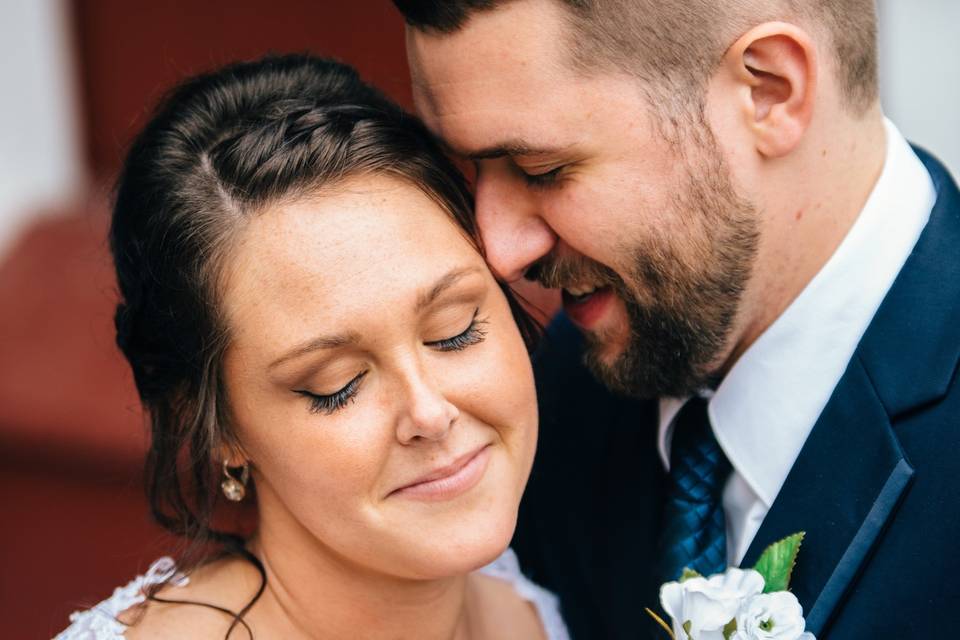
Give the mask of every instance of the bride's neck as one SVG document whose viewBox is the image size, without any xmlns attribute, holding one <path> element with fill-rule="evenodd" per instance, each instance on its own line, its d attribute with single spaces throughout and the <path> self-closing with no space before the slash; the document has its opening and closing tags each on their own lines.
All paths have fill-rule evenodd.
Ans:
<svg viewBox="0 0 960 640">
<path fill-rule="evenodd" d="M 429 640 L 467 640 L 470 636 L 469 603 L 472 599 L 467 577 L 459 576 L 437 580 L 402 580 L 385 576 L 348 561 L 313 538 L 263 527 L 250 546 L 263 563 L 267 581 L 263 596 L 249 617 L 255 628 L 270 627 L 265 637 L 302 638 L 313 640 L 360 637 L 376 640 L 380 638 L 414 637 Z"/>
</svg>

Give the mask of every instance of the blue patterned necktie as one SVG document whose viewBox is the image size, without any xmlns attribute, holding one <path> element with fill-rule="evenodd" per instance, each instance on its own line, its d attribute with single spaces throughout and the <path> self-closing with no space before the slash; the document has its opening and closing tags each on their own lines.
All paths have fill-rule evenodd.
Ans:
<svg viewBox="0 0 960 640">
<path fill-rule="evenodd" d="M 685 404 L 676 418 L 670 456 L 670 470 L 666 493 L 658 551 L 658 568 L 661 582 L 676 580 L 686 566 L 705 576 L 724 571 L 726 567 L 726 529 L 722 498 L 723 489 L 732 468 L 714 436 L 709 422 L 706 400 L 695 396 Z"/>
</svg>

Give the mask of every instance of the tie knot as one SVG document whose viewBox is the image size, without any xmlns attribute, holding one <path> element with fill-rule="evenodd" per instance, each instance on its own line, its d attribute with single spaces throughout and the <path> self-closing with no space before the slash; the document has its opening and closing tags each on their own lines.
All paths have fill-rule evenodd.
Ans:
<svg viewBox="0 0 960 640">
<path fill-rule="evenodd" d="M 690 567 L 705 576 L 722 571 L 726 564 L 725 518 L 721 498 L 724 486 L 732 468 L 714 436 L 708 417 L 707 402 L 701 398 L 694 398 L 687 402 L 676 419 L 670 457 L 671 465 L 666 489 L 659 550 L 658 572 L 664 581 L 677 579 L 684 567 Z"/>
<path fill-rule="evenodd" d="M 715 437 L 709 419 L 706 399 L 695 397 L 687 402 L 678 415 L 675 423 L 670 456 L 671 463 L 670 476 L 675 484 L 675 488 L 689 500 L 696 502 L 711 501 L 720 494 L 731 470 L 731 466 Z"/>
</svg>

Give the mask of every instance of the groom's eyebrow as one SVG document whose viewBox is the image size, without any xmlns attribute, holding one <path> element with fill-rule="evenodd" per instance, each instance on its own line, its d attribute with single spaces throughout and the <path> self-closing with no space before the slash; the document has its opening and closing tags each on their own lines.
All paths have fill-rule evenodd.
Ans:
<svg viewBox="0 0 960 640">
<path fill-rule="evenodd" d="M 499 158 L 504 157 L 526 157 L 548 155 L 555 154 L 567 148 L 566 146 L 541 146 L 531 145 L 519 140 L 515 140 L 502 143 L 476 151 L 458 154 L 472 161 Z"/>
</svg>

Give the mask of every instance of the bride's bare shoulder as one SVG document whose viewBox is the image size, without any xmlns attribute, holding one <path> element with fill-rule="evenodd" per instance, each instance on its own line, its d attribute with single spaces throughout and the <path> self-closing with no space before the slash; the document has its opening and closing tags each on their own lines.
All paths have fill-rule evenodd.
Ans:
<svg viewBox="0 0 960 640">
<path fill-rule="evenodd" d="M 149 600 L 122 613 L 118 619 L 128 627 L 124 634 L 125 640 L 170 640 L 174 639 L 195 640 L 225 637 L 234 618 L 217 608 L 235 612 L 242 609 L 256 593 L 260 585 L 260 576 L 256 569 L 243 560 L 231 558 L 214 562 L 197 569 L 190 574 L 186 583 L 182 585 L 167 585 L 154 596 L 159 600 Z"/>
</svg>

